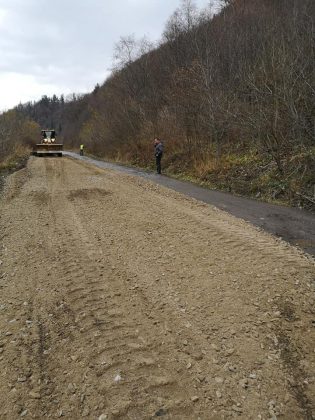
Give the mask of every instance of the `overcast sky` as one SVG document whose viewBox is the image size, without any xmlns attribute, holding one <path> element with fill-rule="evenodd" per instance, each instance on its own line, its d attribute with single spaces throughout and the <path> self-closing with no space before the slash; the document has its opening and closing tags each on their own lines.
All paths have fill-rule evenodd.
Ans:
<svg viewBox="0 0 315 420">
<path fill-rule="evenodd" d="M 82 93 L 91 91 L 97 83 L 102 83 L 109 73 L 112 63 L 114 45 L 123 36 L 133 34 L 138 38 L 146 36 L 152 41 L 159 40 L 169 17 L 181 4 L 181 0 L 17 0 L 0 0 L 0 111 L 7 109 L 21 102 L 40 99 L 42 95 Z M 195 4 L 200 8 L 208 7 L 209 0 L 195 0 Z"/>
</svg>

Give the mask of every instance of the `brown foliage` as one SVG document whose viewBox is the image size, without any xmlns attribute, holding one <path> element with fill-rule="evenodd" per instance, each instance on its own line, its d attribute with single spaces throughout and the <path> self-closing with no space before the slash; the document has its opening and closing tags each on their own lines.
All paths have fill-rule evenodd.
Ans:
<svg viewBox="0 0 315 420">
<path fill-rule="evenodd" d="M 110 78 L 90 94 L 65 104 L 61 116 L 65 144 L 76 145 L 83 141 L 90 152 L 115 159 L 127 160 L 146 166 L 152 161 L 152 139 L 157 135 L 166 141 L 165 161 L 171 169 L 180 168 L 189 171 L 199 163 L 213 161 L 208 167 L 223 167 L 227 154 L 247 154 L 249 150 L 259 158 L 254 161 L 269 162 L 282 180 L 290 178 L 292 171 L 289 163 L 294 156 L 309 156 L 304 162 L 307 167 L 294 175 L 304 179 L 303 189 L 311 191 L 315 179 L 309 173 L 314 165 L 315 107 L 315 4 L 313 0 L 232 0 L 224 2 L 225 6 L 218 15 L 211 17 L 211 13 L 197 14 L 193 4 L 190 0 L 185 0 L 168 22 L 160 46 L 150 50 L 147 41 L 143 40 L 137 44 L 133 37 L 122 38 L 115 51 L 116 66 Z"/>
<path fill-rule="evenodd" d="M 21 146 L 29 148 L 37 141 L 40 135 L 40 130 L 38 125 L 33 121 L 23 116 L 15 110 L 11 110 L 0 115 L 0 161 L 4 161 L 9 156 L 15 153 L 17 149 L 21 150 Z"/>
</svg>

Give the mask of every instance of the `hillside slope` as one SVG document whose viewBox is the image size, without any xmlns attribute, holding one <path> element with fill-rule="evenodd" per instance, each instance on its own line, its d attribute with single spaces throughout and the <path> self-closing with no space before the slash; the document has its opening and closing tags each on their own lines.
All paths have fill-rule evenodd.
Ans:
<svg viewBox="0 0 315 420">
<path fill-rule="evenodd" d="M 308 207 L 314 206 L 315 164 L 315 103 L 314 99 L 315 73 L 315 49 L 314 45 L 315 3 L 311 0 L 233 0 L 216 16 L 195 13 L 193 7 L 178 10 L 169 20 L 159 47 L 149 50 L 147 46 L 129 39 L 122 39 L 118 49 L 118 63 L 110 78 L 101 86 L 97 86 L 92 93 L 65 103 L 57 98 L 45 98 L 37 104 L 21 106 L 18 111 L 40 122 L 54 122 L 68 147 L 76 147 L 82 141 L 91 154 L 144 167 L 152 166 L 152 139 L 156 136 L 161 137 L 165 144 L 164 168 L 170 173 L 196 180 L 212 187 L 267 200 L 278 200 Z"/>
</svg>

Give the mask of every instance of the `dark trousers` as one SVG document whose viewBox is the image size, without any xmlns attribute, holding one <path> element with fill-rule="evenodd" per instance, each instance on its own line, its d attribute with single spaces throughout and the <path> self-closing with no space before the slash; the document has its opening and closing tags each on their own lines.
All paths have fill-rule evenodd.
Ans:
<svg viewBox="0 0 315 420">
<path fill-rule="evenodd" d="M 83 156 L 83 149 L 80 149 L 80 156 Z"/>
<path fill-rule="evenodd" d="M 161 174 L 161 164 L 162 154 L 158 155 L 156 157 L 156 165 L 157 173 L 160 174 Z"/>
</svg>

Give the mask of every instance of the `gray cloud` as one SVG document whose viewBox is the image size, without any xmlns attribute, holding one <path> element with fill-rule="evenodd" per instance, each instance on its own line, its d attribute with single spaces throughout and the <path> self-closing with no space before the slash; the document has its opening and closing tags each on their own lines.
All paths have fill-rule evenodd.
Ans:
<svg viewBox="0 0 315 420">
<path fill-rule="evenodd" d="M 180 5 L 180 0 L 53 0 L 0 0 L 0 110 L 12 106 L 20 101 L 35 100 L 44 94 L 78 92 L 90 91 L 97 82 L 102 82 L 108 74 L 112 61 L 113 46 L 121 36 L 132 34 L 139 38 L 145 35 L 152 40 L 158 40 L 170 15 Z M 206 7 L 208 0 L 198 0 L 194 2 L 200 7 Z"/>
</svg>

